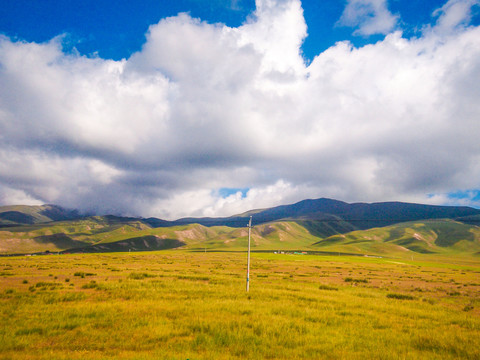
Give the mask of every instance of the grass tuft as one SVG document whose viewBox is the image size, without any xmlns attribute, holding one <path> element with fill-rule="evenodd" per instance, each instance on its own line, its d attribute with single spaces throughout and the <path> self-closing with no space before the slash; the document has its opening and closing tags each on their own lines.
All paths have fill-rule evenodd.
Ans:
<svg viewBox="0 0 480 360">
<path fill-rule="evenodd" d="M 389 293 L 388 295 L 387 293 L 387 298 L 402 300 L 413 300 L 417 299 L 413 296 L 404 294 L 393 293 Z"/>
<path fill-rule="evenodd" d="M 345 282 L 360 283 L 368 283 L 368 280 L 366 279 L 354 278 L 350 277 L 346 277 L 344 280 Z"/>
<path fill-rule="evenodd" d="M 90 280 L 90 283 L 85 284 L 80 288 L 85 289 L 90 289 L 99 288 L 99 285 L 95 282 L 97 281 L 92 280 L 91 282 Z"/>
<path fill-rule="evenodd" d="M 334 291 L 338 291 L 338 288 L 333 286 L 322 284 L 319 287 L 320 290 L 327 290 Z"/>
<path fill-rule="evenodd" d="M 141 273 L 131 272 L 128 277 L 129 279 L 140 280 L 147 278 L 151 278 L 156 277 L 156 275 L 145 273 Z"/>
</svg>

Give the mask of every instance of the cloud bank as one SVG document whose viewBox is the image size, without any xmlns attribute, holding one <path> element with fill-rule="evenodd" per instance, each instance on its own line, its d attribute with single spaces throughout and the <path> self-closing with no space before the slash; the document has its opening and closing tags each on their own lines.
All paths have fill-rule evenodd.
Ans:
<svg viewBox="0 0 480 360">
<path fill-rule="evenodd" d="M 478 1 L 451 0 L 436 13 L 438 24 L 425 28 L 421 38 L 404 39 L 399 31 L 392 32 L 376 44 L 355 48 L 349 42 L 339 42 L 316 57 L 308 66 L 301 55 L 301 45 L 308 32 L 299 0 L 257 0 L 256 11 L 239 28 L 207 23 L 183 13 L 150 26 L 143 49 L 120 62 L 62 52 L 62 37 L 40 44 L 0 38 L 0 203 L 53 203 L 86 211 L 173 219 L 183 216 L 219 216 L 322 196 L 351 201 L 373 201 L 396 200 L 442 203 L 453 201 L 446 194 L 457 191 L 477 191 L 480 177 L 480 86 L 480 27 L 468 27 L 470 10 Z M 394 20 L 382 1 L 351 1 L 347 4 L 371 4 L 380 18 L 360 31 L 390 32 Z M 478 195 L 465 203 L 479 206 Z"/>
<path fill-rule="evenodd" d="M 398 21 L 398 17 L 390 13 L 387 6 L 386 0 L 348 0 L 347 5 L 344 10 L 341 17 L 337 24 L 343 26 L 358 27 L 353 34 L 360 35 L 387 34 L 394 29 Z"/>
</svg>

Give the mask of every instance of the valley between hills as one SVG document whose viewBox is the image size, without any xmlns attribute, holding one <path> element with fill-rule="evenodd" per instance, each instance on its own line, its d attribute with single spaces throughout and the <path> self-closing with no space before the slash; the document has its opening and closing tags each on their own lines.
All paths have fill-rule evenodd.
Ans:
<svg viewBox="0 0 480 360">
<path fill-rule="evenodd" d="M 193 251 L 245 251 L 248 241 L 248 225 L 249 215 L 253 218 L 252 241 L 252 251 L 287 251 L 380 256 L 407 258 L 431 255 L 473 257 L 480 257 L 480 210 L 467 207 L 435 206 L 394 202 L 369 204 L 361 203 L 352 204 L 330 199 L 303 200 L 294 204 L 253 211 L 231 217 L 219 218 L 187 218 L 171 221 L 154 218 L 131 218 L 108 215 L 104 216 L 81 216 L 77 212 L 52 205 L 34 206 L 0 206 L 0 254 L 71 253 L 83 253 L 145 251 L 173 249 Z"/>
<path fill-rule="evenodd" d="M 267 209 L 257 210 L 226 218 L 192 218 L 169 221 L 153 218 L 129 218 L 113 216 L 81 216 L 76 212 L 49 205 L 0 207 L 0 317 L 0 359 L 68 360 L 201 359 L 478 359 L 480 354 L 480 245 L 479 210 L 465 207 L 445 207 L 400 203 L 350 204 L 325 198 Z M 251 271 L 246 281 L 248 231 L 247 224 L 252 215 L 253 225 L 251 232 Z"/>
</svg>

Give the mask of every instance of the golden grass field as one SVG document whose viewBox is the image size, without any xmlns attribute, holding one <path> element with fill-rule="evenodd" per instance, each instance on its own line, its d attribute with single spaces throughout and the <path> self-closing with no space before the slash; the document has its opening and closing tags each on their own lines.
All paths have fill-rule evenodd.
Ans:
<svg viewBox="0 0 480 360">
<path fill-rule="evenodd" d="M 451 259 L 428 256 L 410 261 L 398 259 L 337 256 L 297 255 L 276 255 L 272 253 L 253 253 L 252 260 L 250 293 L 245 292 L 246 254 L 238 252 L 189 252 L 184 250 L 151 252 L 7 257 L 0 257 L 0 359 L 316 359 L 480 359 L 480 262 L 474 258 Z"/>
</svg>

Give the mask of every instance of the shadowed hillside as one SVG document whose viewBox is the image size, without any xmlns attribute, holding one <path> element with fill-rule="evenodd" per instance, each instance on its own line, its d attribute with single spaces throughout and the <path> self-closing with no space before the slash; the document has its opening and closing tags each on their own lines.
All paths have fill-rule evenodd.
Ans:
<svg viewBox="0 0 480 360">
<path fill-rule="evenodd" d="M 466 207 L 450 207 L 400 203 L 350 204 L 328 199 L 302 201 L 295 204 L 260 210 L 254 210 L 241 215 L 253 214 L 253 227 L 251 237 L 253 250 L 318 250 L 332 252 L 363 254 L 401 255 L 410 252 L 421 254 L 442 254 L 453 253 L 472 254 L 480 252 L 478 222 L 480 210 Z M 142 219 L 113 216 L 97 216 L 58 221 L 51 221 L 54 217 L 74 216 L 73 212 L 64 211 L 60 208 L 49 206 L 37 207 L 2 207 L 4 221 L 23 221 L 31 224 L 6 227 L 0 230 L 0 253 L 67 252 L 86 252 L 141 251 L 177 248 L 192 250 L 245 251 L 248 240 L 248 217 L 185 219 L 170 221 L 155 219 Z"/>
<path fill-rule="evenodd" d="M 260 224 L 281 220 L 294 220 L 322 222 L 328 223 L 329 229 L 343 234 L 345 230 L 360 229 L 367 229 L 375 227 L 385 226 L 397 223 L 427 219 L 437 219 L 446 218 L 455 219 L 463 217 L 480 215 L 480 210 L 468 207 L 448 206 L 439 206 L 394 202 L 372 203 L 355 203 L 351 204 L 331 199 L 322 198 L 314 200 L 304 200 L 294 204 L 279 206 L 262 210 L 254 210 L 237 216 L 218 218 L 185 218 L 173 221 L 167 221 L 154 218 L 143 219 L 144 221 L 154 227 L 164 227 L 196 223 L 208 226 L 216 226 L 245 227 L 248 222 L 249 215 L 253 215 L 253 224 Z M 317 223 L 315 231 L 322 233 L 329 230 L 320 229 Z"/>
<path fill-rule="evenodd" d="M 390 226 L 335 235 L 321 240 L 314 244 L 316 247 L 348 252 L 360 252 L 374 254 L 417 253 L 424 254 L 465 253 L 474 254 L 480 251 L 480 227 L 450 220 L 428 220 L 424 221 L 403 223 Z"/>
<path fill-rule="evenodd" d="M 110 252 L 140 251 L 146 251 L 163 250 L 177 248 L 185 245 L 185 243 L 175 239 L 166 239 L 153 235 L 148 235 L 107 243 L 103 243 L 65 250 L 64 253 L 87 253 Z"/>
<path fill-rule="evenodd" d="M 197 224 L 184 225 L 165 228 L 153 228 L 139 221 L 105 217 L 93 217 L 85 219 L 9 228 L 0 232 L 0 253 L 27 253 L 48 251 L 53 252 L 61 251 L 68 252 L 101 252 L 158 250 L 181 247 L 185 249 L 196 250 L 243 250 L 247 247 L 248 235 L 247 229 L 226 227 L 225 226 L 207 227 Z M 261 250 L 274 249 L 293 249 L 306 248 L 320 239 L 311 234 L 307 229 L 294 222 L 278 222 L 274 223 L 258 225 L 252 229 L 252 248 Z"/>
<path fill-rule="evenodd" d="M 78 211 L 74 210 L 68 210 L 58 206 L 54 205 L 28 206 L 20 205 L 16 205 L 12 206 L 0 206 L 0 227 L 14 226 L 19 225 L 27 225 L 57 221 L 76 219 L 80 217 Z"/>
</svg>

